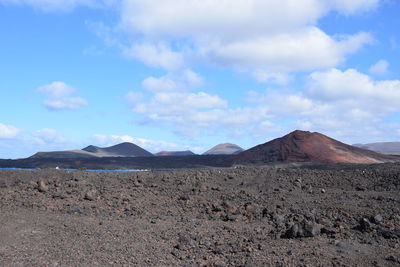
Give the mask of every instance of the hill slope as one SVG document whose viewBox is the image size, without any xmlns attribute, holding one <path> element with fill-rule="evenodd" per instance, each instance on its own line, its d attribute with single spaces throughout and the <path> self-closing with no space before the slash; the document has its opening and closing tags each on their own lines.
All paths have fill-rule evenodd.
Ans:
<svg viewBox="0 0 400 267">
<path fill-rule="evenodd" d="M 100 156 L 86 151 L 80 150 L 70 150 L 66 151 L 60 151 L 42 152 L 38 152 L 29 158 L 38 158 L 36 159 L 45 158 L 61 159 L 66 158 L 96 158 Z"/>
<path fill-rule="evenodd" d="M 92 146 L 92 145 L 82 149 L 84 151 L 89 152 L 102 157 L 142 157 L 153 156 L 153 154 L 142 148 L 132 143 L 126 142 L 112 146 L 103 148 L 101 148 L 96 146 Z"/>
<path fill-rule="evenodd" d="M 385 155 L 372 151 L 363 149 L 345 144 L 322 134 L 315 132 L 309 132 L 297 130 L 289 134 L 266 143 L 254 147 L 239 154 L 232 159 L 236 163 L 262 163 L 285 162 L 311 162 L 334 163 L 379 163 L 397 161 L 396 157 Z"/>
<path fill-rule="evenodd" d="M 223 143 L 225 144 L 220 144 L 215 146 L 209 150 L 203 153 L 203 155 L 224 155 L 237 154 L 243 151 L 244 150 L 240 147 L 234 144 L 228 143 Z"/>
<path fill-rule="evenodd" d="M 30 157 L 33 158 L 50 158 L 59 159 L 68 158 L 72 159 L 79 158 L 90 158 L 113 157 L 152 157 L 153 154 L 134 144 L 125 142 L 117 145 L 103 148 L 91 145 L 81 150 L 54 151 L 48 152 L 39 152 Z"/>
</svg>

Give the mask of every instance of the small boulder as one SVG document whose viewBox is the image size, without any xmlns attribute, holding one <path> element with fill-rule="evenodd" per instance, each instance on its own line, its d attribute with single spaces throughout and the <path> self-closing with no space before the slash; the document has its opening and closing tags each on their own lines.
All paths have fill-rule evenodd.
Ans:
<svg viewBox="0 0 400 267">
<path fill-rule="evenodd" d="M 7 188 L 8 187 L 8 183 L 7 183 L 6 179 L 2 178 L 4 179 L 0 179 L 0 188 Z"/>
<path fill-rule="evenodd" d="M 234 214 L 237 212 L 237 208 L 234 205 L 234 204 L 227 200 L 223 202 L 222 205 L 226 211 L 227 212 Z"/>
<path fill-rule="evenodd" d="M 39 180 L 37 183 L 37 188 L 39 192 L 47 192 L 49 189 L 48 185 L 42 180 Z"/>
<path fill-rule="evenodd" d="M 187 201 L 191 200 L 190 199 L 189 195 L 185 194 L 183 196 L 182 194 L 179 198 L 179 200 Z"/>
<path fill-rule="evenodd" d="M 373 231 L 373 230 L 375 227 L 368 219 L 364 218 L 363 218 L 359 220 L 359 225 L 355 228 L 358 230 L 362 232 L 368 232 L 366 233 Z"/>
<path fill-rule="evenodd" d="M 322 225 L 319 224 L 311 221 L 305 220 L 301 221 L 303 222 L 298 222 L 293 224 L 283 235 L 282 237 L 287 238 L 295 238 L 310 237 L 314 237 L 320 234 L 321 232 Z"/>
<path fill-rule="evenodd" d="M 195 242 L 194 241 L 188 234 L 184 233 L 179 233 L 178 236 L 178 243 L 175 247 L 176 249 L 183 250 L 187 250 L 195 246 Z"/>
<path fill-rule="evenodd" d="M 143 185 L 137 180 L 136 180 L 131 184 L 135 187 L 140 187 Z"/>
<path fill-rule="evenodd" d="M 276 215 L 275 214 L 274 219 L 277 225 L 283 225 L 285 222 L 285 216 L 281 215 Z"/>
<path fill-rule="evenodd" d="M 91 189 L 85 193 L 85 197 L 83 197 L 87 200 L 92 201 L 96 200 L 98 193 L 99 192 L 95 189 Z"/>
<path fill-rule="evenodd" d="M 373 223 L 378 224 L 383 221 L 383 217 L 382 216 L 378 214 L 379 215 L 376 215 L 370 218 L 370 221 Z"/>
<path fill-rule="evenodd" d="M 212 207 L 212 211 L 215 212 L 219 212 L 223 211 L 223 207 L 221 205 L 217 204 L 213 204 Z"/>
</svg>

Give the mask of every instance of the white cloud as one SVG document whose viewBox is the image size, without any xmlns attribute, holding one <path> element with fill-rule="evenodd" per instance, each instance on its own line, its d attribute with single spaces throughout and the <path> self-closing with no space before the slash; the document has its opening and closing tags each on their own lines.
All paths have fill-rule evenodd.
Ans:
<svg viewBox="0 0 400 267">
<path fill-rule="evenodd" d="M 268 36 L 249 39 L 243 39 L 228 43 L 213 43 L 207 47 L 203 47 L 202 51 L 206 57 L 213 59 L 223 65 L 233 66 L 247 69 L 260 68 L 270 72 L 283 72 L 306 71 L 328 68 L 337 65 L 343 61 L 347 53 L 355 51 L 364 44 L 369 42 L 371 38 L 368 34 L 363 33 L 353 36 L 349 36 L 339 41 L 335 40 L 316 27 L 307 27 L 299 30 Z"/>
<path fill-rule="evenodd" d="M 169 93 L 164 92 L 160 93 L 156 93 L 152 99 L 148 103 L 142 102 L 137 104 L 132 107 L 134 111 L 144 114 L 148 114 L 155 119 L 160 118 L 167 118 L 171 116 L 174 118 L 178 118 L 185 115 L 193 110 L 199 109 L 203 109 L 222 108 L 227 106 L 227 102 L 216 95 L 211 95 L 203 92 L 193 93 L 179 93 L 175 92 Z"/>
<path fill-rule="evenodd" d="M 369 135 L 379 135 L 374 129 L 378 127 L 385 127 L 385 117 L 400 111 L 400 80 L 375 81 L 367 75 L 352 69 L 342 71 L 335 68 L 310 74 L 308 83 L 302 92 L 286 90 L 268 90 L 262 93 L 253 91 L 249 92 L 247 97 L 248 105 L 233 109 L 229 107 L 227 101 L 222 99 L 218 96 L 204 93 L 195 93 L 157 92 L 150 100 L 132 104 L 132 110 L 141 115 L 149 121 L 156 123 L 168 123 L 173 126 L 177 133 L 186 136 L 197 136 L 207 134 L 216 134 L 222 132 L 229 135 L 243 135 L 260 137 L 260 131 L 277 132 L 281 133 L 298 128 L 319 131 L 350 140 L 354 140 L 357 136 L 362 137 L 367 131 Z"/>
<path fill-rule="evenodd" d="M 400 111 L 400 107 L 398 104 L 400 100 L 400 81 L 396 80 L 376 81 L 367 75 L 359 72 L 353 69 L 343 71 L 337 69 L 333 69 L 321 72 L 315 72 L 310 75 L 310 80 L 308 84 L 308 89 L 302 94 L 303 101 L 294 101 L 298 103 L 297 107 L 304 107 L 291 114 L 287 114 L 285 117 L 295 121 L 294 126 L 297 128 L 303 128 L 326 133 L 343 140 L 348 140 L 351 142 L 365 140 L 369 138 L 387 138 L 392 135 L 388 129 L 392 128 L 385 118 Z M 287 108 L 285 104 L 291 102 L 282 100 L 282 109 Z M 290 95 L 282 94 L 282 98 L 290 99 Z M 386 131 L 376 131 L 379 129 L 387 129 Z M 279 108 L 275 111 L 279 112 Z"/>
<path fill-rule="evenodd" d="M 375 81 L 368 76 L 353 69 L 349 69 L 345 71 L 341 71 L 337 69 L 333 69 L 323 72 L 315 72 L 310 75 L 309 91 L 312 96 L 325 101 L 334 102 L 340 102 L 348 106 L 359 107 L 374 113 L 383 114 L 399 110 L 400 96 L 400 80 Z"/>
<path fill-rule="evenodd" d="M 186 136 L 198 136 L 205 133 L 214 133 L 220 129 L 226 132 L 228 129 L 236 131 L 235 128 L 239 126 L 247 125 L 265 120 L 269 117 L 265 108 L 261 107 L 252 108 L 248 107 L 233 109 L 229 109 L 227 105 L 227 101 L 216 95 L 212 95 L 202 92 L 194 93 L 172 92 L 158 92 L 148 101 L 136 101 L 130 102 L 133 111 L 143 116 L 147 121 L 158 123 L 170 123 L 175 129 L 177 133 Z"/>
<path fill-rule="evenodd" d="M 353 15 L 375 8 L 380 0 L 357 0 L 353 1 L 335 0 L 300 0 L 296 1 L 288 0 L 279 1 L 251 0 L 222 1 L 172 0 L 159 1 L 123 0 L 121 11 L 121 21 L 119 27 L 132 35 L 133 45 L 124 52 L 150 66 L 163 68 L 167 70 L 175 70 L 197 62 L 207 62 L 252 73 L 258 81 L 286 82 L 283 75 L 276 73 L 314 70 L 334 67 L 343 62 L 348 54 L 353 53 L 372 40 L 371 34 L 361 33 L 345 36 L 330 36 L 317 27 L 317 21 L 330 12 L 336 12 L 346 15 Z"/>
<path fill-rule="evenodd" d="M 142 83 L 142 87 L 147 90 L 155 92 L 170 91 L 179 91 L 186 90 L 198 87 L 203 84 L 203 78 L 196 73 L 190 70 L 186 70 L 175 73 L 170 73 L 164 76 L 158 78 L 152 77 L 146 78 Z"/>
<path fill-rule="evenodd" d="M 92 8 L 96 8 L 107 7 L 112 5 L 118 1 L 116 0 L 0 0 L 0 4 L 11 5 L 25 5 L 30 6 L 45 12 L 64 11 L 68 11 L 76 7 L 80 6 L 84 6 Z"/>
<path fill-rule="evenodd" d="M 76 89 L 62 82 L 57 81 L 47 85 L 38 88 L 38 91 L 47 97 L 43 103 L 45 107 L 51 110 L 75 110 L 87 105 L 88 103 L 84 98 L 72 96 L 76 91 Z"/>
<path fill-rule="evenodd" d="M 340 35 L 336 37 L 337 41 L 337 47 L 342 55 L 343 56 L 345 56 L 349 54 L 357 52 L 360 48 L 366 44 L 369 44 L 374 42 L 374 38 L 373 37 L 370 33 L 364 32 L 359 32 L 359 33 L 352 35 Z"/>
<path fill-rule="evenodd" d="M 21 130 L 16 127 L 11 125 L 8 125 L 0 123 L 0 138 L 9 139 L 17 137 Z"/>
<path fill-rule="evenodd" d="M 53 129 L 47 128 L 43 128 L 45 129 L 38 130 L 33 132 L 32 135 L 34 138 L 35 142 L 40 145 L 50 144 L 54 145 L 55 144 L 65 143 L 67 141 L 65 137 L 60 133 L 57 131 Z"/>
<path fill-rule="evenodd" d="M 77 90 L 73 88 L 62 82 L 56 81 L 48 85 L 43 86 L 38 89 L 38 91 L 46 95 L 51 98 L 60 98 L 65 97 L 70 95 L 76 91 Z"/>
<path fill-rule="evenodd" d="M 131 31 L 143 33 L 154 38 L 159 36 L 166 37 L 185 37 L 190 36 L 196 38 L 204 39 L 217 36 L 221 36 L 224 40 L 231 39 L 252 37 L 267 33 L 275 33 L 293 29 L 301 26 L 314 24 L 331 10 L 346 14 L 352 14 L 376 7 L 379 0 L 356 0 L 352 1 L 340 0 L 296 0 L 269 1 L 261 0 L 238 0 L 234 1 L 226 0 L 219 1 L 209 0 L 200 1 L 194 0 L 166 0 L 162 1 L 154 0 L 124 0 L 122 4 L 122 25 Z"/>
<path fill-rule="evenodd" d="M 0 124 L 0 158 L 17 158 L 28 157 L 39 151 L 54 151 L 70 149 L 75 149 L 82 145 L 70 141 L 59 132 L 53 129 L 47 128 L 36 130 L 19 129 L 14 126 Z"/>
<path fill-rule="evenodd" d="M 364 12 L 372 9 L 377 7 L 380 1 L 378 0 L 350 0 L 352 1 L 346 0 L 332 0 L 326 2 L 331 5 L 331 7 L 335 9 L 344 14 L 349 15 L 360 12 Z"/>
<path fill-rule="evenodd" d="M 87 105 L 87 101 L 85 99 L 78 97 L 65 97 L 67 98 L 57 99 L 52 99 L 46 100 L 45 99 L 44 104 L 48 109 L 53 110 L 75 110 Z"/>
<path fill-rule="evenodd" d="M 373 65 L 369 68 L 369 72 L 374 75 L 378 75 L 378 76 L 387 74 L 388 73 L 389 63 L 385 60 L 379 60 L 378 62 Z"/>
<path fill-rule="evenodd" d="M 124 49 L 124 53 L 127 57 L 137 59 L 141 61 L 147 65 L 152 67 L 161 68 L 169 70 L 178 70 L 184 66 L 184 58 L 181 52 L 172 51 L 172 50 L 167 44 L 163 43 L 144 43 L 140 44 L 134 44 L 130 47 Z"/>
<path fill-rule="evenodd" d="M 316 111 L 317 104 L 313 100 L 306 97 L 299 93 L 282 93 L 277 91 L 273 91 L 262 94 L 251 92 L 250 91 L 248 99 L 252 103 L 254 103 L 265 107 L 270 116 L 276 118 L 291 117 L 295 118 L 299 116 L 303 116 L 308 115 Z"/>
</svg>

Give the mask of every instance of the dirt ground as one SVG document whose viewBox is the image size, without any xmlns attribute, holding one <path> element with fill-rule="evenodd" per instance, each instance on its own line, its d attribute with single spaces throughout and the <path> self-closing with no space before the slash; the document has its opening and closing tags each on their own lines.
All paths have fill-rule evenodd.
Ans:
<svg viewBox="0 0 400 267">
<path fill-rule="evenodd" d="M 92 173 L 81 171 L 38 170 L 34 171 L 0 171 L 0 266 L 246 266 L 400 266 L 400 164 L 395 164 L 346 166 L 334 165 L 311 167 L 292 166 L 236 167 L 221 169 L 154 171 L 135 173 Z"/>
</svg>

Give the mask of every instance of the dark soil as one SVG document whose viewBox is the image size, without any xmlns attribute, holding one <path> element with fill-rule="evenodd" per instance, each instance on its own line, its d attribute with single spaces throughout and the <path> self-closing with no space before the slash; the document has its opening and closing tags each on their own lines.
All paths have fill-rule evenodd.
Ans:
<svg viewBox="0 0 400 267">
<path fill-rule="evenodd" d="M 378 165 L 341 165 L 241 167 L 223 169 L 195 170 L 155 171 L 136 173 L 92 173 L 81 171 L 66 172 L 47 169 L 35 171 L 0 171 L 0 266 L 247 266 L 400 266 L 400 164 L 382 164 Z"/>
</svg>

